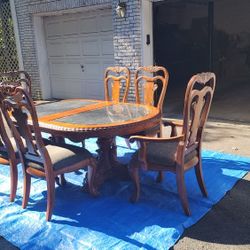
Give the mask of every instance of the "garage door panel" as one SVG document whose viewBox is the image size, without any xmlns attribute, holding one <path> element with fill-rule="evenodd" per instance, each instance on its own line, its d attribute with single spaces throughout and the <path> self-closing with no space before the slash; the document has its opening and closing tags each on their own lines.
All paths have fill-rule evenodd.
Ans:
<svg viewBox="0 0 250 250">
<path fill-rule="evenodd" d="M 57 39 L 55 40 L 48 40 L 47 45 L 48 55 L 49 53 L 50 57 L 62 57 L 64 56 L 63 51 L 64 53 L 64 47 L 63 43 L 61 39 Z"/>
<path fill-rule="evenodd" d="M 104 76 L 104 73 L 107 67 L 113 66 L 114 64 L 114 60 L 104 60 L 102 64 L 102 71 Z"/>
<path fill-rule="evenodd" d="M 64 98 L 83 98 L 82 95 L 82 82 L 81 80 L 69 79 L 65 79 L 64 81 L 66 86 L 65 91 L 66 89 Z M 73 88 L 71 87 L 74 86 Z"/>
<path fill-rule="evenodd" d="M 63 22 L 63 31 L 64 35 L 77 35 L 79 32 L 79 24 L 78 20 L 67 20 Z"/>
<path fill-rule="evenodd" d="M 46 30 L 47 38 L 50 38 L 57 37 L 62 35 L 62 29 L 61 24 L 58 20 L 57 22 L 52 22 L 47 24 Z"/>
<path fill-rule="evenodd" d="M 80 32 L 83 34 L 97 33 L 98 31 L 98 26 L 97 19 L 94 15 L 93 17 L 83 18 L 80 19 Z"/>
<path fill-rule="evenodd" d="M 58 77 L 52 77 L 52 79 L 54 83 L 52 89 L 53 97 L 61 99 L 62 98 L 83 98 L 82 95 L 82 86 L 81 80 L 75 80 L 64 78 Z M 71 87 L 74 86 L 74 88 Z"/>
<path fill-rule="evenodd" d="M 86 92 L 83 92 L 83 98 L 98 99 L 104 99 L 104 86 L 103 81 L 99 80 L 101 81 L 91 80 L 87 80 L 86 83 Z"/>
<path fill-rule="evenodd" d="M 102 49 L 101 51 L 102 55 L 108 55 L 113 56 L 114 52 L 113 45 L 113 38 L 109 36 L 110 37 L 102 37 L 101 40 Z"/>
<path fill-rule="evenodd" d="M 82 55 L 85 56 L 99 56 L 100 54 L 99 44 L 99 40 L 97 36 L 96 38 L 90 39 L 83 39 L 81 43 L 82 43 Z"/>
<path fill-rule="evenodd" d="M 112 12 L 111 9 L 107 11 L 103 10 L 101 11 L 96 11 L 64 15 L 44 18 L 44 22 L 46 34 L 46 40 L 50 74 L 52 97 L 59 98 L 85 98 L 104 99 L 103 77 L 105 68 L 114 64 L 113 51 Z"/>
<path fill-rule="evenodd" d="M 101 31 L 111 31 L 113 30 L 112 17 L 110 14 L 105 14 L 107 15 L 101 15 L 100 17 L 100 21 L 101 27 L 100 25 Z"/>
<path fill-rule="evenodd" d="M 51 88 L 52 94 L 54 98 L 64 98 L 62 97 L 66 94 L 65 93 L 66 84 L 62 78 L 51 77 L 51 81 L 53 81 L 53 84 Z"/>
<path fill-rule="evenodd" d="M 64 74 L 65 66 L 63 62 L 59 61 L 52 61 L 49 63 L 51 75 L 62 75 Z"/>
<path fill-rule="evenodd" d="M 101 69 L 101 65 L 99 60 L 95 61 L 91 60 L 85 60 L 84 63 L 84 79 L 101 79 L 101 74 L 100 76 Z"/>
<path fill-rule="evenodd" d="M 65 50 L 65 56 L 75 56 L 80 57 L 79 50 L 80 52 L 80 43 L 78 38 L 73 38 L 71 39 L 66 39 L 64 40 Z"/>
<path fill-rule="evenodd" d="M 81 67 L 82 63 L 79 61 L 70 60 L 66 60 L 65 63 L 64 74 L 66 74 L 68 78 L 70 76 L 72 78 L 81 78 L 82 76 L 82 71 Z"/>
</svg>

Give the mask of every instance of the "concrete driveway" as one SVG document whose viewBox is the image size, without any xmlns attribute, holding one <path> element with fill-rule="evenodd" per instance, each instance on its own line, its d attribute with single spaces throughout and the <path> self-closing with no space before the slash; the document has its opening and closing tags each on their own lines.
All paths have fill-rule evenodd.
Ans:
<svg viewBox="0 0 250 250">
<path fill-rule="evenodd" d="M 197 223 L 186 230 L 182 237 L 172 249 L 177 250 L 194 249 L 192 250 L 201 249 L 226 250 L 241 249 L 250 250 L 250 173 L 248 173 L 242 180 L 238 181 L 234 188 L 228 192 L 226 196 L 218 203 L 214 206 L 212 210 Z M 227 123 L 209 122 L 207 126 L 203 144 L 203 148 L 233 154 L 250 157 L 250 126 L 233 123 Z"/>
</svg>

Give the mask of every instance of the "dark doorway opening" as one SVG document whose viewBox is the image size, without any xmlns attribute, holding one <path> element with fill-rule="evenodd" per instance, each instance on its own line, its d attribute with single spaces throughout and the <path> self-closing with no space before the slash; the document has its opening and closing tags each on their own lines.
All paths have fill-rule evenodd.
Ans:
<svg viewBox="0 0 250 250">
<path fill-rule="evenodd" d="M 165 100 L 164 110 L 168 117 L 180 117 L 182 113 L 184 94 L 187 82 L 193 74 L 200 72 L 211 70 L 215 72 L 217 79 L 217 86 L 210 117 L 222 120 L 229 120 L 250 123 L 250 15 L 250 1 L 246 0 L 237 1 L 231 0 L 210 1 L 206 0 L 169 0 L 167 1 L 158 1 L 153 3 L 154 55 L 154 60 L 156 65 L 161 65 L 166 67 L 170 74 L 169 86 Z"/>
</svg>

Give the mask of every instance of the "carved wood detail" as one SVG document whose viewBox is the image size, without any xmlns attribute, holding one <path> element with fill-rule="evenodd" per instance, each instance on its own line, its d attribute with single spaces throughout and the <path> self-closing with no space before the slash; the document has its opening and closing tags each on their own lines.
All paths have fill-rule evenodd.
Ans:
<svg viewBox="0 0 250 250">
<path fill-rule="evenodd" d="M 126 67 L 114 66 L 116 67 L 108 67 L 105 71 L 104 80 L 105 100 L 109 101 L 113 101 L 120 102 L 120 101 L 125 102 L 127 101 L 128 94 L 130 83 L 130 72 L 128 68 Z M 124 93 L 121 91 L 124 84 L 125 88 Z M 111 95 L 110 97 L 110 93 L 111 91 Z M 123 95 L 123 96 L 120 95 L 124 94 Z"/>
<path fill-rule="evenodd" d="M 31 175 L 34 175 L 38 177 L 44 177 L 47 182 L 47 189 L 48 193 L 47 198 L 47 206 L 46 219 L 50 220 L 52 215 L 55 191 L 55 178 L 59 175 L 61 175 L 61 181 L 63 184 L 63 174 L 67 172 L 71 172 L 88 166 L 88 184 L 89 190 L 92 195 L 97 195 L 97 192 L 94 186 L 94 178 L 96 170 L 96 161 L 92 156 L 85 158 L 83 154 L 83 159 L 78 162 L 58 169 L 54 169 L 52 163 L 48 150 L 45 146 L 42 138 L 35 107 L 32 99 L 30 95 L 23 87 L 19 86 L 18 81 L 16 82 L 2 82 L 0 85 L 0 92 L 1 108 L 5 118 L 13 133 L 19 152 L 19 156 L 23 167 L 24 181 L 24 196 L 22 205 L 24 209 L 27 204 L 30 192 L 31 179 Z M 43 168 L 38 169 L 29 164 L 29 162 L 38 163 L 42 164 Z M 66 147 L 66 145 L 61 145 L 61 147 Z M 24 146 L 23 139 L 26 141 Z"/>
<path fill-rule="evenodd" d="M 133 193 L 131 196 L 131 201 L 136 202 L 139 198 L 140 192 L 139 173 L 139 169 L 160 171 L 158 176 L 157 181 L 161 181 L 163 178 L 163 171 L 170 171 L 176 174 L 176 178 L 178 191 L 184 211 L 189 216 L 190 212 L 184 179 L 184 172 L 193 167 L 195 168 L 196 177 L 200 188 L 204 196 L 207 196 L 207 192 L 205 186 L 202 173 L 201 147 L 204 128 L 206 123 L 210 108 L 215 88 L 215 83 L 216 81 L 214 73 L 208 72 L 195 75 L 191 78 L 187 86 L 185 95 L 183 115 L 184 119 L 183 123 L 176 123 L 173 121 L 164 121 L 163 124 L 174 128 L 177 126 L 182 127 L 182 134 L 178 136 L 174 133 L 172 133 L 172 137 L 166 138 L 157 138 L 141 136 L 132 136 L 130 139 L 131 142 L 136 141 L 140 143 L 141 147 L 136 155 L 132 159 L 130 163 L 130 172 L 135 188 Z M 157 148 L 161 144 L 161 148 L 168 145 L 177 145 L 173 149 L 172 155 L 166 150 L 165 155 L 170 159 L 172 159 L 172 165 L 168 165 L 161 162 L 157 163 L 151 161 L 147 153 L 147 149 L 150 145 L 155 147 L 156 149 L 155 153 L 151 152 L 151 154 L 157 154 Z M 186 158 L 192 154 L 192 158 Z"/>
</svg>

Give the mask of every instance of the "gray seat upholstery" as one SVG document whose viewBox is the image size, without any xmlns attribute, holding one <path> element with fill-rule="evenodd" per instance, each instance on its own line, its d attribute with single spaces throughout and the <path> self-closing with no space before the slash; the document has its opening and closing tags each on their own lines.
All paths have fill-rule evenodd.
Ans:
<svg viewBox="0 0 250 250">
<path fill-rule="evenodd" d="M 48 150 L 49 157 L 50 156 L 54 171 L 55 170 L 56 170 L 64 168 L 77 163 L 88 158 L 92 157 L 91 153 L 87 150 L 83 148 L 80 148 L 76 146 L 68 145 L 64 144 L 63 147 L 58 146 L 54 145 L 48 145 L 44 147 Z M 43 164 L 37 162 L 31 161 L 26 161 L 27 166 L 38 169 L 39 170 L 44 170 L 44 168 Z"/>
<path fill-rule="evenodd" d="M 157 164 L 166 165 L 169 167 L 174 167 L 175 165 L 175 155 L 178 144 L 178 142 L 161 143 L 157 143 L 155 142 L 153 143 L 148 143 L 147 148 L 147 161 L 151 163 Z M 185 155 L 184 159 L 184 163 L 186 163 L 191 160 L 196 156 L 198 155 L 197 150 L 194 150 Z"/>
</svg>

